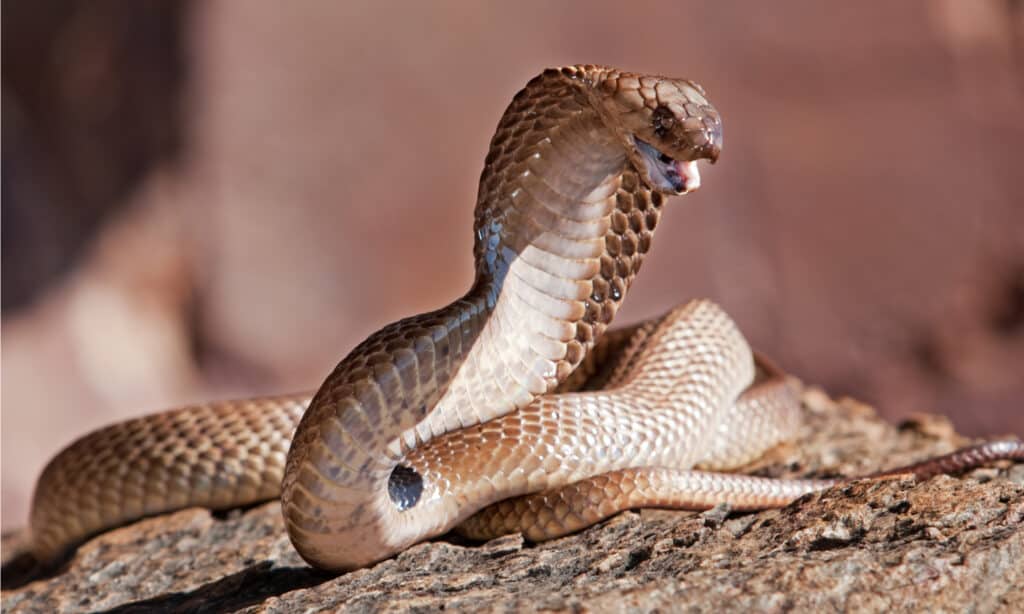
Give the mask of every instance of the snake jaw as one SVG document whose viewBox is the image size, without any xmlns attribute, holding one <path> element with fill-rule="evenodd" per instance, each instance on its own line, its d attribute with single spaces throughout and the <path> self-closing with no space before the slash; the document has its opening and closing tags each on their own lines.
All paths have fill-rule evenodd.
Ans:
<svg viewBox="0 0 1024 614">
<path fill-rule="evenodd" d="M 701 182 L 698 166 L 696 161 L 675 161 L 676 170 L 678 175 L 682 178 L 683 184 L 683 188 L 679 194 L 684 194 L 692 192 L 700 188 Z"/>
<path fill-rule="evenodd" d="M 646 178 L 652 186 L 662 191 L 678 194 L 686 194 L 697 190 L 701 184 L 699 171 L 696 160 L 676 160 L 634 135 L 633 139 L 638 153 L 643 161 L 646 172 Z"/>
</svg>

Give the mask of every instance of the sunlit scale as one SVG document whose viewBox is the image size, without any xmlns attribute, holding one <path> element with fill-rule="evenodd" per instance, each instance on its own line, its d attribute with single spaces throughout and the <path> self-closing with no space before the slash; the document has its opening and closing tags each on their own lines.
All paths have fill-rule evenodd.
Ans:
<svg viewBox="0 0 1024 614">
<path fill-rule="evenodd" d="M 672 459 L 684 467 L 700 459 L 700 439 L 687 433 L 696 428 L 712 428 L 715 414 L 704 409 L 731 403 L 753 373 L 749 365 L 723 364 L 721 370 L 737 369 L 736 384 L 711 391 L 718 379 L 695 372 L 702 383 L 696 393 L 713 395 L 714 400 L 697 404 L 697 418 L 677 415 L 675 400 L 658 406 L 650 398 L 670 399 L 675 392 L 695 394 L 690 388 L 661 381 L 687 359 L 675 356 L 671 365 L 648 364 L 655 379 L 643 384 L 631 376 L 620 376 L 620 391 L 573 395 L 531 406 L 534 398 L 550 392 L 579 364 L 613 318 L 647 251 L 663 200 L 658 190 L 679 194 L 695 188 L 695 158 L 717 156 L 718 115 L 688 83 L 658 88 L 658 80 L 622 75 L 603 69 L 580 68 L 546 73 L 518 95 L 499 124 L 481 181 L 476 217 L 478 280 L 469 294 L 495 297 L 479 327 L 470 331 L 455 367 L 421 423 L 432 426 L 416 429 L 418 441 L 401 461 L 424 479 L 422 500 L 401 512 L 407 527 L 415 523 L 409 519 L 443 516 L 446 529 L 491 501 L 610 470 L 622 463 L 641 463 L 655 455 L 639 436 L 659 447 L 675 442 L 679 451 Z M 634 132 L 628 126 L 636 117 L 635 109 L 612 110 L 617 89 L 605 87 L 621 78 L 657 98 L 678 92 L 679 125 L 710 108 L 712 135 L 674 133 L 657 159 L 692 184 L 668 186 L 655 182 L 632 137 L 651 144 L 658 137 L 650 123 Z M 294 541 L 310 562 L 331 567 L 356 566 L 388 555 L 388 551 L 356 552 L 346 546 L 344 536 L 325 535 L 316 548 L 307 547 L 308 535 Z M 343 386 L 349 371 L 343 361 L 327 388 Z M 419 406 L 429 390 L 413 390 L 402 406 Z M 596 106 L 586 90 L 608 93 L 610 107 Z M 314 424 L 331 408 L 314 405 L 304 423 Z M 387 445 L 394 436 L 381 428 L 367 445 Z M 517 433 L 515 437 L 487 438 L 496 428 Z M 305 460 L 301 452 L 293 451 L 290 464 L 299 468 Z M 288 518 L 290 482 L 286 480 L 283 505 Z M 608 112 L 630 115 L 620 126 Z M 674 151 L 693 158 L 665 162 Z M 451 306 L 443 317 L 458 317 L 458 305 Z M 636 425 L 636 411 L 653 426 Z M 383 527 L 395 521 L 389 516 L 376 521 Z M 464 428 L 480 421 L 493 421 L 485 426 Z M 530 124 L 521 123 L 525 117 L 543 118 Z M 408 534 L 409 543 L 427 536 Z"/>
<path fill-rule="evenodd" d="M 311 564 L 335 571 L 365 566 L 454 527 L 480 539 L 515 530 L 540 540 L 577 530 L 623 509 L 640 506 L 707 507 L 724 500 L 739 508 L 780 505 L 832 481 L 782 481 L 685 471 L 694 466 L 728 470 L 758 455 L 795 430 L 798 420 L 793 389 L 762 360 L 765 380 L 744 392 L 755 376 L 754 360 L 736 326 L 714 305 L 699 300 L 624 333 L 605 335 L 648 252 L 667 197 L 699 187 L 698 160 L 717 160 L 722 146 L 722 121 L 698 85 L 688 81 L 581 66 L 545 71 L 517 95 L 500 121 L 485 161 L 474 218 L 476 279 L 468 293 L 447 307 L 391 324 L 367 339 L 342 360 L 312 400 L 306 395 L 215 404 L 147 417 L 86 436 L 54 458 L 39 482 L 32 513 L 33 549 L 46 562 L 89 534 L 139 516 L 191 505 L 234 507 L 281 494 L 285 524 L 295 549 Z M 974 449 L 952 459 L 924 464 L 924 472 L 1024 454 L 1019 445 Z"/>
</svg>

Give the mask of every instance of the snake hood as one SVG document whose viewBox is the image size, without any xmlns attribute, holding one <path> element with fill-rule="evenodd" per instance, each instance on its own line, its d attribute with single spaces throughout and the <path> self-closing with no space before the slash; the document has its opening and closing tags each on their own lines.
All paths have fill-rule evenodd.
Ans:
<svg viewBox="0 0 1024 614">
<path fill-rule="evenodd" d="M 603 337 L 648 251 L 666 197 L 697 188 L 696 160 L 718 158 L 722 137 L 720 117 L 695 83 L 590 66 L 546 70 L 518 93 L 500 121 L 482 174 L 475 215 L 477 278 L 468 293 L 444 307 L 389 324 L 358 345 L 338 365 L 311 400 L 306 394 L 205 404 L 131 420 L 84 436 L 60 453 L 43 471 L 32 506 L 32 551 L 40 562 L 53 561 L 68 547 L 92 533 L 144 516 L 195 505 L 221 509 L 248 505 L 280 494 L 285 525 L 298 554 L 317 567 L 340 571 L 366 566 L 453 528 L 479 540 L 519 530 L 532 539 L 548 539 L 582 528 L 624 509 L 655 506 L 705 510 L 721 502 L 742 510 L 784 505 L 802 494 L 837 484 L 835 480 L 777 480 L 688 470 L 698 464 L 708 469 L 730 469 L 749 462 L 797 430 L 800 401 L 780 370 L 760 363 L 765 380 L 745 389 L 755 378 L 754 357 L 735 324 L 715 305 L 698 300 L 638 327 Z M 910 473 L 924 477 L 1001 458 L 1024 458 L 1024 443 L 996 442 L 876 476 Z"/>
<path fill-rule="evenodd" d="M 622 467 L 607 459 L 645 460 L 646 456 L 598 451 L 594 457 L 577 455 L 577 441 L 613 441 L 590 428 L 619 423 L 604 416 L 606 400 L 617 406 L 643 396 L 643 385 L 592 397 L 554 394 L 589 354 L 614 318 L 651 245 L 666 197 L 697 189 L 696 160 L 717 158 L 721 145 L 721 122 L 699 87 L 689 81 L 639 75 L 592 65 L 545 70 L 516 95 L 498 123 L 482 173 L 475 211 L 476 279 L 467 293 L 446 306 L 391 323 L 367 338 L 342 359 L 314 396 L 299 395 L 197 406 L 127 423 L 86 436 L 61 453 L 43 472 L 33 506 L 33 550 L 39 560 L 50 560 L 81 537 L 128 520 L 191 504 L 226 509 L 280 495 L 287 531 L 299 554 L 318 567 L 335 570 L 354 569 L 387 557 L 423 539 L 443 533 L 491 503 Z M 742 363 L 737 382 L 752 371 L 741 338 L 709 309 L 702 312 L 724 327 L 705 325 L 700 330 L 729 332 L 715 339 L 732 339 L 729 364 Z M 693 457 L 703 448 L 684 444 L 676 448 Z M 581 424 L 552 421 L 549 415 L 584 420 Z M 714 394 L 739 393 L 736 387 L 719 386 Z M 685 421 L 697 439 L 708 431 Z M 675 361 L 676 351 L 659 354 Z"/>
<path fill-rule="evenodd" d="M 490 462 L 505 462 L 504 454 L 468 453 L 449 464 L 449 451 L 464 449 L 460 433 L 504 416 L 519 421 L 518 411 L 551 394 L 583 361 L 614 317 L 649 249 L 665 198 L 697 189 L 696 161 L 717 158 L 721 148 L 721 119 L 699 88 L 690 81 L 635 74 L 597 66 L 574 66 L 543 71 L 516 94 L 498 123 L 485 160 L 474 215 L 476 278 L 469 291 L 448 306 L 396 322 L 373 334 L 340 362 L 315 396 L 297 428 L 282 482 L 282 506 L 293 545 L 308 562 L 327 569 L 352 569 L 386 557 L 427 537 L 445 532 L 481 508 L 497 500 L 524 493 L 559 475 L 582 477 L 589 472 L 550 451 L 554 439 L 533 439 L 534 425 L 514 426 L 539 445 L 518 448 L 512 481 L 494 473 Z M 489 450 L 475 438 L 469 449 Z"/>
<path fill-rule="evenodd" d="M 581 223 L 593 212 L 583 203 L 599 200 L 593 190 L 606 177 L 625 176 L 626 190 L 645 190 L 657 208 L 663 197 L 689 193 L 701 186 L 697 160 L 717 161 L 722 147 L 722 120 L 701 86 L 690 80 L 626 72 L 604 66 L 580 65 L 547 69 L 529 81 L 513 99 L 496 128 L 482 172 L 475 216 L 477 270 L 491 275 L 503 269 L 501 262 L 519 253 L 540 234 L 550 232 L 575 241 L 593 236 Z M 546 207 L 532 207 L 530 201 L 545 200 Z M 642 186 L 632 186 L 630 177 L 638 178 Z"/>
</svg>

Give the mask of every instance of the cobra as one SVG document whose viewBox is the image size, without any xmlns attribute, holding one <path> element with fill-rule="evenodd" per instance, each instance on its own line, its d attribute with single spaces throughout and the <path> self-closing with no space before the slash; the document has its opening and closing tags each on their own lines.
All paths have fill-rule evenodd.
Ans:
<svg viewBox="0 0 1024 614">
<path fill-rule="evenodd" d="M 643 264 L 667 199 L 699 188 L 698 160 L 717 161 L 722 147 L 722 120 L 700 86 L 691 81 L 628 73 L 605 67 L 574 66 L 544 71 L 515 96 L 499 123 L 486 158 L 474 215 L 476 279 L 466 294 L 445 307 L 390 324 L 368 338 L 341 361 L 316 393 L 197 405 L 125 422 L 84 436 L 51 460 L 38 482 L 30 518 L 35 558 L 50 562 L 89 535 L 136 518 L 188 506 L 230 508 L 280 496 L 285 525 L 296 550 L 312 565 L 334 571 L 371 565 L 425 539 L 456 529 L 478 539 L 519 530 L 535 541 L 573 532 L 627 508 L 654 506 L 704 509 L 725 502 L 740 510 L 782 506 L 805 493 L 834 485 L 837 480 L 774 480 L 727 473 L 795 434 L 801 419 L 797 391 L 781 371 L 753 354 L 734 323 L 713 303 L 695 300 L 639 327 L 605 333 Z M 995 459 L 1024 457 L 1021 443 L 1001 440 L 879 475 L 909 471 L 921 476 L 966 468 Z"/>
</svg>

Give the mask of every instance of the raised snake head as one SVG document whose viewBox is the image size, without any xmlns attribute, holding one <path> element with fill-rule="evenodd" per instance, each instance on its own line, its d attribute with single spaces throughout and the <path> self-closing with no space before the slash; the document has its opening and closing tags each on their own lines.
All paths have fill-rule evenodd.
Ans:
<svg viewBox="0 0 1024 614">
<path fill-rule="evenodd" d="M 689 193 L 701 186 L 696 161 L 703 158 L 715 163 L 722 149 L 722 123 L 719 113 L 708 101 L 701 86 L 689 80 L 611 71 L 598 71 L 591 76 L 597 100 L 605 120 L 623 139 L 630 161 L 652 189 L 670 195 Z"/>
</svg>

